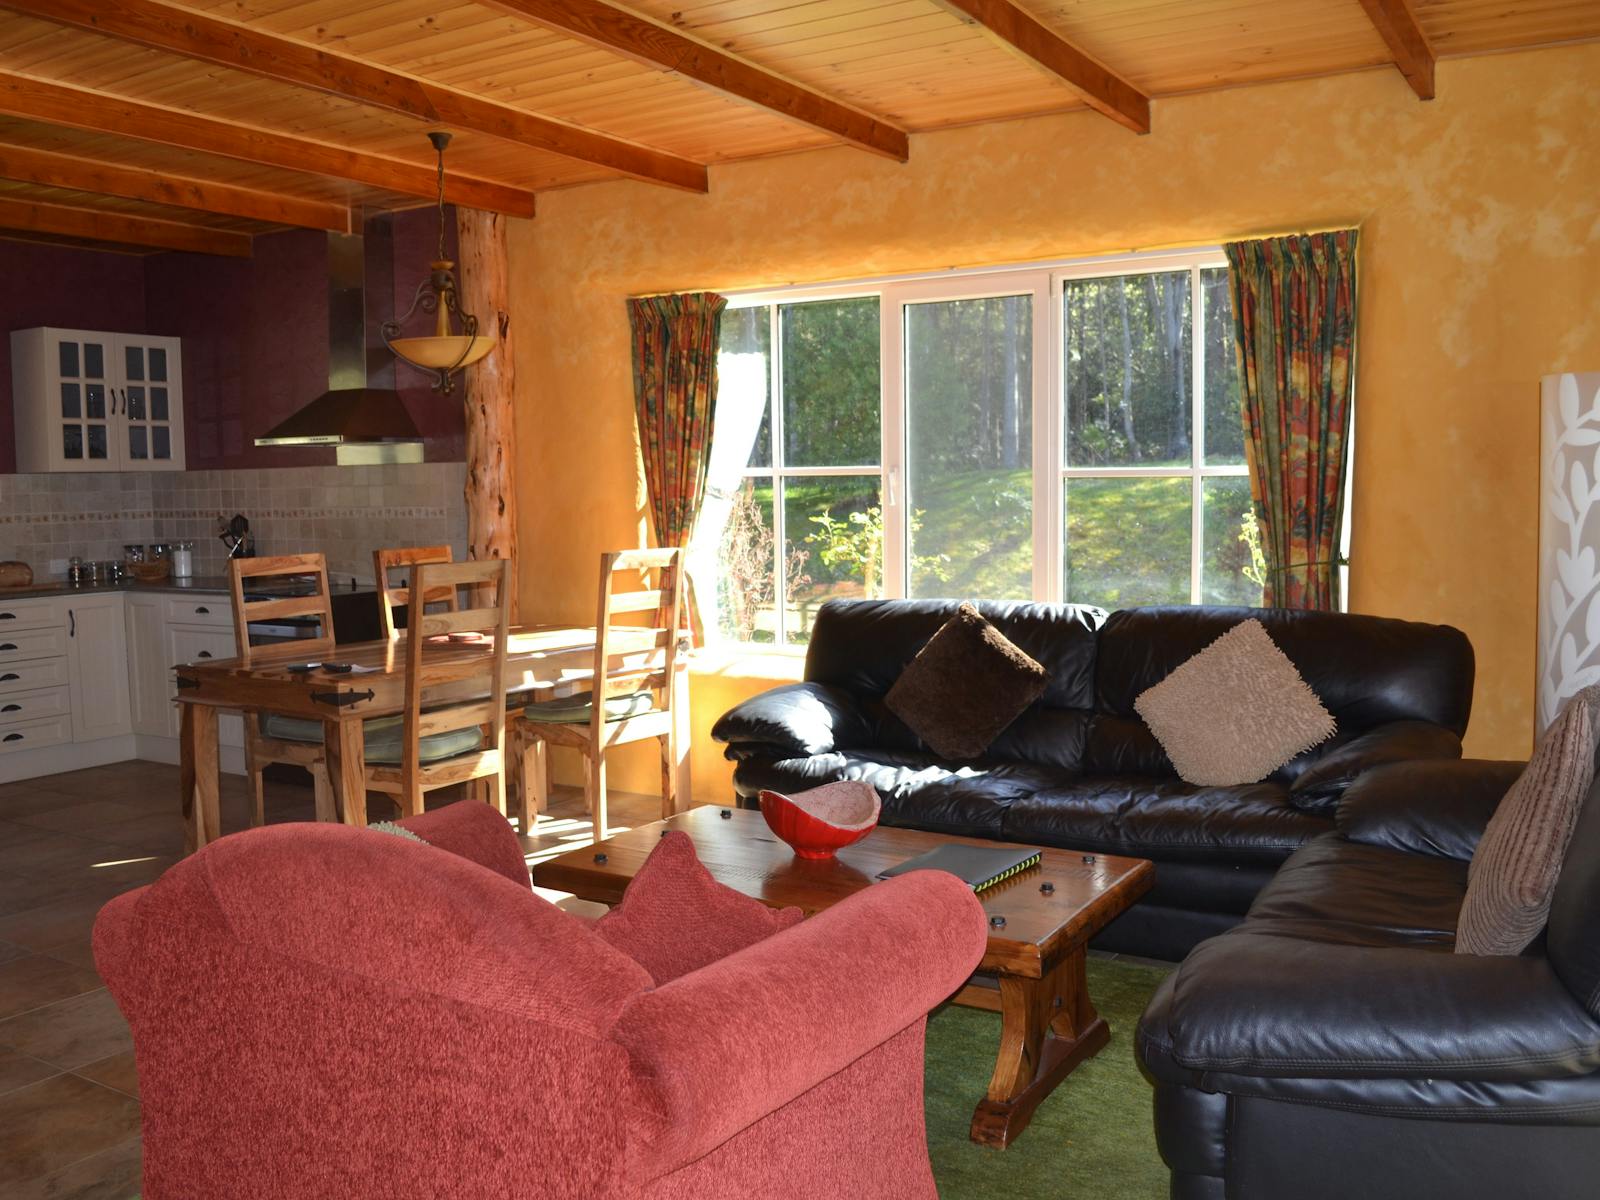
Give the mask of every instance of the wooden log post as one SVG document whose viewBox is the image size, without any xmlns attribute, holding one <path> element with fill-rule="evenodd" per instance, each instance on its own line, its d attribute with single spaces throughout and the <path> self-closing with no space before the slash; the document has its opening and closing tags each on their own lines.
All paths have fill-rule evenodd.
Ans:
<svg viewBox="0 0 1600 1200">
<path fill-rule="evenodd" d="M 465 311 L 477 317 L 480 329 L 497 337 L 497 346 L 485 359 L 463 372 L 465 405 L 466 472 L 465 495 L 468 518 L 468 558 L 516 558 L 516 500 L 512 460 L 515 450 L 514 385 L 514 349 L 508 312 L 509 281 L 506 218 L 498 213 L 457 207 L 461 301 Z M 508 574 L 509 605 L 514 621 L 517 616 L 515 568 Z"/>
</svg>

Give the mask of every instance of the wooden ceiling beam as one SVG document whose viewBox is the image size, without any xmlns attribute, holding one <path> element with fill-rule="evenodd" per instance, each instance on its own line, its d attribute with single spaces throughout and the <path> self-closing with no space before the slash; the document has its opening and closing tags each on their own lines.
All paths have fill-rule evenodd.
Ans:
<svg viewBox="0 0 1600 1200">
<path fill-rule="evenodd" d="M 253 240 L 246 234 L 161 219 L 138 217 L 108 211 L 45 203 L 0 196 L 0 229 L 20 232 L 39 233 L 125 245 L 235 257 L 251 257 Z"/>
<path fill-rule="evenodd" d="M 674 73 L 710 89 L 756 105 L 851 144 L 902 162 L 909 157 L 909 140 L 906 131 L 805 86 L 633 12 L 601 0 L 482 0 L 487 6 L 569 36 L 654 69 Z"/>
<path fill-rule="evenodd" d="M 1420 100 L 1432 100 L 1435 95 L 1435 55 L 1415 15 L 1406 0 L 1359 0 L 1369 18 L 1389 49 L 1393 61 Z"/>
<path fill-rule="evenodd" d="M 1010 0 L 939 0 L 945 7 L 972 21 L 999 43 L 1054 74 L 1076 89 L 1092 108 L 1134 132 L 1145 135 L 1150 132 L 1150 100 L 1146 94 L 1027 13 Z"/>
<path fill-rule="evenodd" d="M 347 233 L 352 229 L 350 210 L 344 205 L 241 188 L 204 180 L 175 176 L 23 147 L 0 145 L 0 178 L 51 187 L 57 187 L 239 217 L 257 221 Z"/>
<path fill-rule="evenodd" d="M 705 165 L 390 70 L 367 61 L 153 0 L 0 0 L 1 8 L 170 53 L 310 89 L 419 120 L 488 135 L 619 172 L 637 179 L 697 192 L 709 189 Z"/>
<path fill-rule="evenodd" d="M 47 81 L 8 71 L 0 71 L 0 112 L 17 117 L 227 157 L 282 169 L 354 182 L 400 194 L 434 199 L 437 186 L 436 169 L 381 156 L 360 153 L 338 146 Z M 444 185 L 447 202 L 524 217 L 535 214 L 534 192 L 451 172 Z"/>
</svg>

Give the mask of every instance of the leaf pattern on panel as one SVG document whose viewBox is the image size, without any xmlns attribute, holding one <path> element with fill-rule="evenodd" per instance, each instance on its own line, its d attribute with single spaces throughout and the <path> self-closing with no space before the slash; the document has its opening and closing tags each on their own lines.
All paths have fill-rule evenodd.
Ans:
<svg viewBox="0 0 1600 1200">
<path fill-rule="evenodd" d="M 1600 500 L 1600 378 L 1600 374 L 1568 374 L 1545 379 L 1541 430 L 1542 498 L 1540 510 L 1541 562 L 1538 653 L 1537 725 L 1540 732 L 1555 716 L 1564 700 L 1600 678 L 1600 548 L 1585 541 L 1591 514 Z"/>
</svg>

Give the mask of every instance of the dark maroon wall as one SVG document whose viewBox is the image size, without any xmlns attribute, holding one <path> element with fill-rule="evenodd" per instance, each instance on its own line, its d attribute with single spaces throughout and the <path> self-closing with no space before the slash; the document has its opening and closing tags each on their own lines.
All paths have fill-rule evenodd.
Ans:
<svg viewBox="0 0 1600 1200">
<path fill-rule="evenodd" d="M 145 259 L 138 256 L 0 239 L 0 276 L 9 282 L 0 292 L 0 473 L 14 473 L 16 469 L 10 345 L 10 331 L 42 326 L 138 333 L 147 333 L 144 280 Z"/>
<path fill-rule="evenodd" d="M 291 467 L 332 463 L 335 452 L 324 448 L 255 447 L 253 440 L 328 388 L 327 234 L 300 230 L 257 237 L 251 260 L 229 260 L 190 254 L 165 254 L 149 258 L 146 283 L 148 331 L 182 337 L 188 466 L 192 469 Z M 392 221 L 393 263 L 368 262 L 369 304 L 386 319 L 393 311 L 393 297 L 403 293 L 402 312 L 436 252 L 437 220 L 433 210 L 421 209 L 380 219 Z M 425 456 L 433 462 L 464 458 L 464 412 L 459 393 L 444 399 L 431 392 L 425 377 L 400 364 L 392 379 L 424 439 Z M 389 358 L 373 330 L 369 338 L 369 375 L 374 386 L 390 386 L 376 371 Z"/>
<path fill-rule="evenodd" d="M 335 457 L 331 448 L 257 448 L 253 440 L 326 389 L 328 381 L 328 311 L 327 234 L 317 231 L 299 230 L 258 236 L 250 260 L 172 252 L 142 257 L 0 240 L 0 270 L 20 286 L 0 293 L 0 317 L 5 331 L 43 325 L 169 335 L 182 338 L 187 465 L 190 469 L 261 468 L 329 464 Z M 396 386 L 423 437 L 426 457 L 433 462 L 464 459 L 463 387 L 444 398 L 431 391 L 427 377 L 400 363 L 387 381 L 377 373 L 391 358 L 378 340 L 375 324 L 369 334 L 369 375 L 374 386 Z M 437 215 L 431 208 L 375 219 L 391 221 L 393 262 L 368 262 L 369 305 L 382 319 L 405 310 L 437 251 Z M 0 347 L 0 473 L 16 470 L 8 336 Z M 447 211 L 447 252 L 455 254 L 454 213 Z M 419 312 L 407 331 L 424 332 L 429 319 Z"/>
<path fill-rule="evenodd" d="M 256 237 L 253 257 L 245 261 L 178 252 L 151 257 L 146 274 L 148 332 L 182 338 L 187 466 L 192 469 L 312 465 L 332 462 L 333 451 L 319 448 L 268 449 L 255 447 L 252 440 L 327 387 L 328 346 L 326 233 L 299 230 Z"/>
</svg>

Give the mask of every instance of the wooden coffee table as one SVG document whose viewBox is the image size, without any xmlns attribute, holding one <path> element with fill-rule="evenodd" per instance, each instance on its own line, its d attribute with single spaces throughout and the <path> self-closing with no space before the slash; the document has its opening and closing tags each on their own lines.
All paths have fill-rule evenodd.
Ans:
<svg viewBox="0 0 1600 1200">
<path fill-rule="evenodd" d="M 974 1112 L 970 1135 L 975 1142 L 1004 1148 L 1025 1129 L 1039 1103 L 1080 1063 L 1098 1052 L 1109 1039 L 1109 1027 L 1095 1010 L 1085 984 L 1086 941 L 1144 894 L 1153 883 L 1154 865 L 1147 860 L 1043 848 L 1041 864 L 979 895 L 991 923 L 986 952 L 974 977 L 953 999 L 956 1003 L 1000 1012 L 1003 1024 L 996 1064 L 985 1096 Z M 810 915 L 876 882 L 878 872 L 947 842 L 993 846 L 999 843 L 882 826 L 831 861 L 802 860 L 772 834 L 759 812 L 702 806 L 665 820 L 646 824 L 533 867 L 537 886 L 570 892 L 586 900 L 615 905 L 665 829 L 682 830 L 694 840 L 700 860 L 721 883 L 774 907 L 799 906 Z"/>
</svg>

